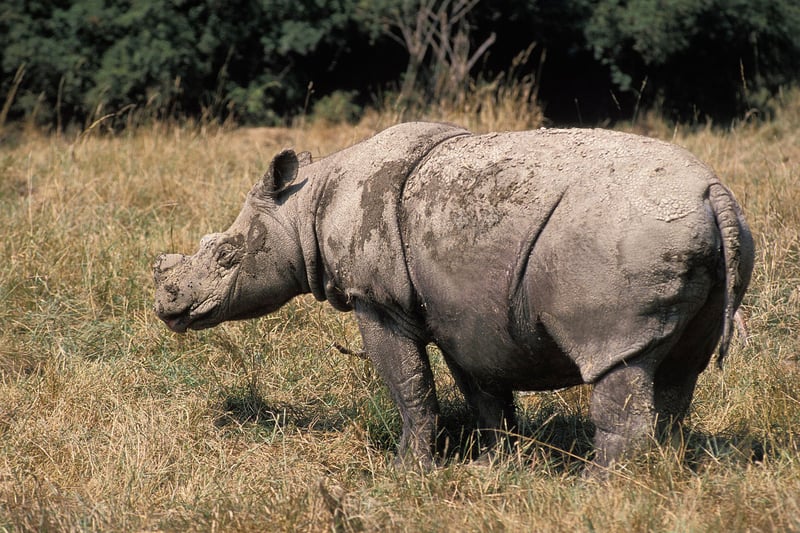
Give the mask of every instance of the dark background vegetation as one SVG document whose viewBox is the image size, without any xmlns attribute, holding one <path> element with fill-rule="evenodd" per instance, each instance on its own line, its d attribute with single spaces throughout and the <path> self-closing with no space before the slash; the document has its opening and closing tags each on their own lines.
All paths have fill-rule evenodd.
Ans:
<svg viewBox="0 0 800 533">
<path fill-rule="evenodd" d="M 465 16 L 442 41 L 464 35 L 472 52 L 491 37 L 492 42 L 471 66 L 467 80 L 458 80 L 463 93 L 497 79 L 502 73 L 536 78 L 536 97 L 550 120 L 557 123 L 594 123 L 632 118 L 641 109 L 655 109 L 669 119 L 723 122 L 752 115 L 768 116 L 776 95 L 800 78 L 800 4 L 795 0 L 495 0 L 491 1 L 437 0 L 150 0 L 4 0 L 0 6 L 0 91 L 6 103 L 0 122 L 24 119 L 61 129 L 72 123 L 85 127 L 100 117 L 148 109 L 158 118 L 193 117 L 257 124 L 277 124 L 311 111 L 353 120 L 365 106 L 404 105 L 412 94 L 403 90 L 403 79 L 409 75 L 410 54 L 400 27 L 416 28 L 414 14 L 425 8 L 451 16 L 459 5 L 466 7 Z M 446 96 L 436 81 L 437 57 L 433 48 L 423 55 L 413 87 L 415 104 L 429 105 Z M 519 54 L 533 45 L 532 52 L 523 58 Z"/>
</svg>

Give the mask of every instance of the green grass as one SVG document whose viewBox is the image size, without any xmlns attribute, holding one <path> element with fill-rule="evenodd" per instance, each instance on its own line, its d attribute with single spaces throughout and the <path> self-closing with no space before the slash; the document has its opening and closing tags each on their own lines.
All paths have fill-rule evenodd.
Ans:
<svg viewBox="0 0 800 533">
<path fill-rule="evenodd" d="M 670 447 L 656 448 L 602 484 L 582 480 L 579 470 L 590 453 L 591 426 L 586 418 L 588 387 L 519 397 L 522 435 L 519 448 L 489 466 L 463 459 L 472 455 L 467 412 L 435 349 L 432 353 L 444 415 L 445 466 L 425 474 L 392 468 L 393 450 L 400 426 L 398 415 L 368 361 L 335 350 L 334 342 L 357 349 L 360 342 L 353 318 L 303 297 L 267 318 L 180 336 L 173 335 L 152 315 L 151 261 L 162 251 L 192 252 L 202 234 L 226 228 L 276 150 L 290 145 L 322 156 L 391 124 L 392 115 L 372 115 L 356 126 L 315 125 L 301 128 L 232 130 L 157 124 L 114 136 L 90 133 L 77 139 L 27 132 L 6 136 L 0 148 L 0 433 L 0 530 L 186 530 L 611 531 L 800 531 L 800 129 L 800 95 L 794 93 L 773 122 L 722 129 L 671 128 L 651 117 L 629 128 L 683 144 L 712 165 L 740 198 L 757 239 L 757 265 L 744 310 L 750 336 L 747 344 L 737 340 L 722 372 L 710 368 L 699 381 L 682 455 Z M 500 114 L 489 126 L 503 128 Z"/>
</svg>

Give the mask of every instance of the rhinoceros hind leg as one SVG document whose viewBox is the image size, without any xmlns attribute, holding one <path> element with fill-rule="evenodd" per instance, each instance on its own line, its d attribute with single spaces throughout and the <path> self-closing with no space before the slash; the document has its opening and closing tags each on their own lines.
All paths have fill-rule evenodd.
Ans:
<svg viewBox="0 0 800 533">
<path fill-rule="evenodd" d="M 688 412 L 698 377 L 698 373 L 690 372 L 682 376 L 671 375 L 666 373 L 658 372 L 656 375 L 654 393 L 654 405 L 658 418 L 657 430 L 660 436 L 666 437 L 679 430 L 684 418 Z"/>
<path fill-rule="evenodd" d="M 419 465 L 426 469 L 433 466 L 437 422 L 439 410 L 431 367 L 423 343 L 408 336 L 389 318 L 369 310 L 356 307 L 356 314 L 365 349 L 374 366 L 388 388 L 393 401 L 400 411 L 403 427 L 398 447 L 398 465 Z"/>
<path fill-rule="evenodd" d="M 477 426 L 479 441 L 479 452 L 482 457 L 487 457 L 496 450 L 499 444 L 504 443 L 512 447 L 514 441 L 514 434 L 516 430 L 516 408 L 512 389 L 496 387 L 479 382 L 453 362 L 449 357 L 445 356 L 452 375 L 469 406 L 477 418 Z"/>
<path fill-rule="evenodd" d="M 691 322 L 667 357 L 661 362 L 654 376 L 654 406 L 658 416 L 657 430 L 660 437 L 674 440 L 679 434 L 683 420 L 688 412 L 699 375 L 707 366 L 711 358 L 722 327 L 721 320 L 712 320 L 708 317 L 723 316 L 717 309 L 722 305 L 720 297 L 710 300 Z"/>
<path fill-rule="evenodd" d="M 653 432 L 655 419 L 653 372 L 648 361 L 621 364 L 608 372 L 595 383 L 590 406 L 590 417 L 596 427 L 594 440 L 595 454 L 593 470 L 603 470 L 611 466 L 625 454 L 645 444 Z"/>
<path fill-rule="evenodd" d="M 496 451 L 499 445 L 504 444 L 510 448 L 516 442 L 515 435 L 517 430 L 516 417 L 516 408 L 512 390 L 500 390 L 495 392 L 481 391 L 472 395 L 470 403 L 477 408 L 477 424 L 481 452 L 491 454 Z"/>
</svg>

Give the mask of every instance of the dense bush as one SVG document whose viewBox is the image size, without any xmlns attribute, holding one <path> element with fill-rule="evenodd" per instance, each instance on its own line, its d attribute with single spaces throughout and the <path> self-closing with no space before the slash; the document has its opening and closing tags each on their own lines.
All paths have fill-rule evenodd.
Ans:
<svg viewBox="0 0 800 533">
<path fill-rule="evenodd" d="M 609 67 L 614 83 L 622 91 L 642 90 L 645 100 L 660 99 L 669 113 L 685 117 L 698 113 L 716 116 L 747 113 L 751 108 L 766 109 L 770 95 L 782 86 L 797 80 L 800 66 L 800 4 L 794 0 L 606 0 L 598 3 L 585 27 L 585 34 L 597 57 Z"/>
<path fill-rule="evenodd" d="M 539 95 L 552 119 L 572 121 L 630 117 L 637 105 L 659 106 L 675 117 L 730 117 L 768 107 L 769 98 L 781 86 L 797 82 L 800 69 L 800 7 L 795 0 L 546 0 L 475 2 L 460 0 L 232 0 L 153 0 L 145 3 L 128 0 L 6 0 L 0 7 L 0 94 L 12 103 L 9 118 L 31 117 L 43 124 L 87 123 L 108 113 L 148 112 L 150 116 L 232 116 L 243 122 L 273 123 L 313 108 L 317 100 L 338 90 L 350 95 L 353 106 L 363 106 L 377 92 L 400 89 L 403 76 L 416 69 L 418 96 L 430 100 L 433 87 L 442 76 L 442 55 L 429 51 L 412 66 L 395 23 L 399 12 L 410 16 L 405 22 L 414 25 L 414 11 L 425 5 L 434 12 L 474 3 L 458 30 L 469 38 L 470 51 L 491 39 L 491 44 L 469 70 L 469 75 L 490 77 L 507 69 L 515 56 L 535 41 L 545 54 L 533 54 L 527 72 L 539 72 Z M 449 58 L 445 68 L 465 65 Z"/>
<path fill-rule="evenodd" d="M 14 105 L 17 116 L 36 112 L 40 121 L 50 122 L 60 113 L 67 120 L 86 120 L 106 112 L 117 111 L 131 104 L 162 113 L 195 115 L 206 112 L 221 118 L 230 113 L 246 121 L 273 122 L 281 115 L 301 110 L 309 82 L 330 76 L 350 47 L 359 43 L 352 1 L 296 3 L 288 0 L 236 0 L 227 2 L 170 0 L 135 2 L 122 0 L 34 1 L 16 0 L 0 8 L 0 52 L 2 56 L 3 94 L 9 94 L 15 71 L 24 65 L 24 78 Z"/>
</svg>

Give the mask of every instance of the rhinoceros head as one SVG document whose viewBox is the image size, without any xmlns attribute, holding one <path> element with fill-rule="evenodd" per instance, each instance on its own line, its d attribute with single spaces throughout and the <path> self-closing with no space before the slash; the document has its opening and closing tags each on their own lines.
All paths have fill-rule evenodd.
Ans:
<svg viewBox="0 0 800 533">
<path fill-rule="evenodd" d="M 262 179 L 252 188 L 238 217 L 226 232 L 207 235 L 201 239 L 199 249 L 194 255 L 164 254 L 157 258 L 154 265 L 155 297 L 155 312 L 171 330 L 182 333 L 189 329 L 204 329 L 226 321 L 257 317 L 274 311 L 291 298 L 304 291 L 305 275 L 297 233 L 289 218 L 280 212 L 285 199 L 303 184 L 293 184 L 300 165 L 297 155 L 292 150 L 285 150 L 276 156 Z M 304 152 L 303 157 L 310 160 L 310 156 Z"/>
</svg>

